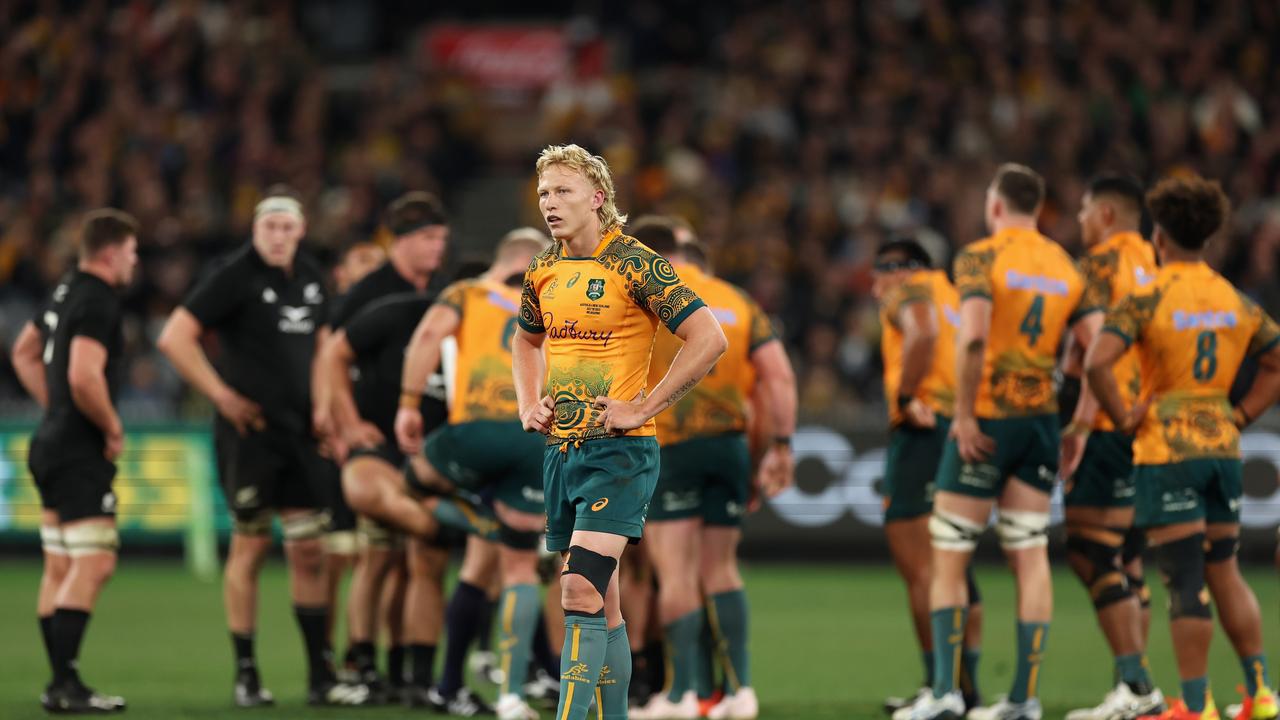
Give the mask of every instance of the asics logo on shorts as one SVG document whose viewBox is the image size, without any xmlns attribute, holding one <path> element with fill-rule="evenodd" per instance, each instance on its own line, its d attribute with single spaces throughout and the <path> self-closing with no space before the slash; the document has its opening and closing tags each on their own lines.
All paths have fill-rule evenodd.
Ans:
<svg viewBox="0 0 1280 720">
<path fill-rule="evenodd" d="M 592 504 L 591 509 L 594 512 L 598 512 L 604 509 L 609 503 L 609 498 L 602 498 Z"/>
</svg>

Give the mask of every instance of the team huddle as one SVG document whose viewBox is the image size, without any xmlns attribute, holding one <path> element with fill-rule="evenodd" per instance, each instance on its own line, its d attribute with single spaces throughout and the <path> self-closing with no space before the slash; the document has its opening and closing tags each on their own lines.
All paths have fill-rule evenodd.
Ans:
<svg viewBox="0 0 1280 720">
<path fill-rule="evenodd" d="M 757 717 L 747 656 L 747 604 L 735 557 L 742 521 L 757 489 L 773 495 L 790 485 L 796 408 L 794 375 L 767 318 L 745 293 L 713 277 L 688 227 L 659 216 L 631 222 L 615 208 L 612 178 L 604 161 L 573 145 L 545 149 L 538 162 L 539 204 L 551 236 L 523 227 L 502 238 L 487 269 L 441 278 L 449 240 L 448 218 L 433 195 L 408 192 L 386 210 L 387 249 L 367 242 L 348 248 L 336 272 L 340 295 L 333 297 L 324 271 L 298 247 L 307 226 L 301 203 L 284 188 L 272 188 L 257 206 L 251 241 L 217 262 L 173 311 L 156 342 L 180 375 L 212 402 L 218 472 L 233 524 L 222 589 L 234 660 L 233 703 L 244 708 L 275 703 L 258 670 L 255 645 L 259 576 L 279 518 L 295 614 L 306 652 L 309 704 L 355 706 L 398 702 L 463 717 L 538 718 L 534 702 L 550 702 L 558 718 L 634 717 Z M 109 208 L 85 217 L 79 262 L 14 344 L 14 365 L 24 386 L 47 411 L 31 442 L 30 467 L 41 497 L 45 564 L 37 610 L 53 675 L 40 700 L 50 712 L 117 712 L 124 699 L 94 691 L 81 680 L 76 659 L 97 596 L 115 568 L 117 541 L 112 483 L 124 433 L 114 406 L 121 339 L 119 289 L 129 284 L 137 259 L 137 223 Z M 480 669 L 501 685 L 493 708 L 463 684 L 471 645 L 484 645 L 496 623 L 498 660 Z M 632 692 L 632 656 L 643 659 L 655 639 L 668 641 L 672 662 L 657 692 Z M 627 545 L 639 542 L 655 498 L 651 546 L 627 560 L 628 598 L 648 598 L 633 614 L 639 632 L 633 642 L 623 619 L 619 562 Z M 335 663 L 333 631 L 338 580 L 351 567 L 346 656 Z M 443 590 L 450 552 L 463 551 L 458 582 L 446 606 Z M 385 673 L 379 671 L 378 640 L 388 638 Z M 436 649 L 443 637 L 444 655 L 436 678 Z M 542 583 L 561 586 L 543 600 Z"/>
<path fill-rule="evenodd" d="M 1041 720 L 1037 689 L 1052 616 L 1052 587 L 1047 550 L 1050 496 L 1057 478 L 1063 478 L 1068 562 L 1087 590 L 1114 658 L 1116 685 L 1096 707 L 1071 711 L 1068 720 L 1217 720 L 1220 716 L 1206 676 L 1213 603 L 1243 668 L 1243 699 L 1226 713 L 1237 720 L 1276 718 L 1278 705 L 1268 685 L 1258 603 L 1236 564 L 1242 479 L 1239 431 L 1280 398 L 1280 329 L 1257 305 L 1208 267 L 1201 255 L 1226 222 L 1230 204 L 1217 183 L 1195 177 L 1166 179 L 1146 194 L 1134 181 L 1111 175 L 1090 183 L 1079 216 L 1087 253 L 1074 264 L 1061 247 L 1035 230 L 1044 195 L 1043 180 L 1027 167 L 1005 164 L 987 190 L 986 219 L 992 236 L 964 247 L 954 260 L 954 287 L 915 241 L 890 242 L 878 251 L 874 292 L 881 306 L 886 391 L 891 410 L 891 438 L 886 465 L 886 534 L 906 587 L 924 662 L 924 685 L 915 697 L 886 702 L 895 720 Z M 997 536 L 1015 578 L 1017 593 L 1016 665 L 1011 690 L 992 705 L 982 706 L 976 682 L 981 630 L 980 600 L 968 565 L 994 508 Z M 1170 622 L 1182 696 L 1169 702 L 1153 682 L 1145 656 L 1150 614 L 1140 555 L 1148 546 L 1168 590 Z M 1229 393 L 1244 361 L 1256 363 L 1256 375 L 1233 406 Z M 1150 244 L 1138 233 L 1145 201 L 1155 228 Z"/>
</svg>

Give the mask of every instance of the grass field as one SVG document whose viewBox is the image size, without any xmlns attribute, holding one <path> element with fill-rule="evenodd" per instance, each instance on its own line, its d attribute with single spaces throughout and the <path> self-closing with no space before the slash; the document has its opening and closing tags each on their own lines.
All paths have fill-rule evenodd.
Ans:
<svg viewBox="0 0 1280 720">
<path fill-rule="evenodd" d="M 223 628 L 219 586 L 196 582 L 176 563 L 125 560 L 94 615 L 80 663 L 86 678 L 102 690 L 127 696 L 129 718 L 346 718 L 362 716 L 383 720 L 424 715 L 398 708 L 314 710 L 303 705 L 303 656 L 286 595 L 285 577 L 279 565 L 270 565 L 264 579 L 258 649 L 263 676 L 277 696 L 277 708 L 239 712 L 230 706 L 230 643 Z M 920 680 L 919 659 L 909 633 L 904 594 L 892 570 L 884 566 L 750 566 L 747 575 L 752 607 L 754 680 L 763 704 L 762 717 L 771 720 L 826 720 L 881 717 L 880 703 L 884 695 L 910 693 Z M 1060 718 L 1068 708 L 1096 702 L 1110 683 L 1111 663 L 1082 589 L 1064 572 L 1055 577 L 1056 614 L 1048 642 L 1041 687 L 1048 718 Z M 43 717 L 34 699 L 48 674 L 34 616 L 34 597 L 39 570 L 36 563 L 9 560 L 0 567 L 0 719 Z M 987 697 L 1006 691 L 1012 671 L 1014 625 L 1011 582 L 1004 570 L 991 565 L 979 573 L 988 613 L 980 678 Z M 1157 680 L 1167 692 L 1177 693 L 1161 589 L 1157 587 L 1150 656 Z M 1214 640 L 1211 672 L 1220 706 L 1234 699 L 1241 672 L 1221 633 Z M 1277 581 L 1273 572 L 1260 568 L 1249 573 L 1268 624 L 1268 650 L 1276 654 Z"/>
</svg>

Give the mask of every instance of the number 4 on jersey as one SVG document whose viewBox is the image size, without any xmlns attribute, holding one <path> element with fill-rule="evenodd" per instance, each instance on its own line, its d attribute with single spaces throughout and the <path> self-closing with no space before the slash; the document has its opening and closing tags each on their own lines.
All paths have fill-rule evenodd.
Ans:
<svg viewBox="0 0 1280 720">
<path fill-rule="evenodd" d="M 1044 305 L 1044 295 L 1036 295 L 1021 322 L 1019 332 L 1027 336 L 1030 345 L 1034 346 L 1043 332 L 1042 317 Z"/>
</svg>

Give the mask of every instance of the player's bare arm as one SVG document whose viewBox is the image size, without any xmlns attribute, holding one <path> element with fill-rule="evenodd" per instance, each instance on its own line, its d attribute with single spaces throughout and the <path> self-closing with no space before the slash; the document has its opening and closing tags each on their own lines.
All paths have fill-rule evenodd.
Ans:
<svg viewBox="0 0 1280 720">
<path fill-rule="evenodd" d="M 702 379 L 727 349 L 728 343 L 722 329 L 709 308 L 702 307 L 690 314 L 674 332 L 684 343 L 667 374 L 647 397 L 639 397 L 629 401 L 606 397 L 597 397 L 594 405 L 602 411 L 597 422 L 610 432 L 618 433 L 637 428 L 662 411 L 676 403 Z"/>
<path fill-rule="evenodd" d="M 975 414 L 976 393 L 982 378 L 985 348 L 990 328 L 992 304 L 989 299 L 981 297 L 969 297 L 962 301 L 960 307 L 960 325 L 957 335 L 957 379 L 955 417 L 949 434 L 957 440 L 959 454 L 964 461 L 969 463 L 980 462 L 988 457 L 995 449 L 994 441 L 980 431 Z"/>
<path fill-rule="evenodd" d="M 1085 359 L 1085 375 L 1102 409 L 1111 418 L 1118 430 L 1131 434 L 1141 420 L 1142 410 L 1140 406 L 1131 410 L 1125 407 L 1112 368 L 1127 348 L 1123 339 L 1112 333 L 1099 333 L 1090 346 Z"/>
<path fill-rule="evenodd" d="M 347 338 L 345 330 L 339 329 L 325 342 L 318 359 L 323 375 L 330 380 L 331 405 L 336 432 L 340 434 L 343 444 L 348 448 L 373 448 L 385 442 L 382 432 L 372 423 L 360 417 L 353 393 L 350 371 L 356 360 L 356 355 Z"/>
<path fill-rule="evenodd" d="M 937 426 L 932 408 L 915 396 L 920 384 L 924 380 L 933 364 L 935 345 L 939 333 L 936 308 L 932 302 L 911 302 L 902 307 L 898 319 L 902 334 L 902 372 L 898 394 L 900 398 L 911 398 L 902 408 L 904 420 L 909 424 L 921 428 L 931 428 Z"/>
<path fill-rule="evenodd" d="M 201 323 L 185 308 L 179 306 L 170 316 L 157 340 L 157 348 L 166 355 L 181 377 L 213 402 L 218 411 L 242 436 L 251 429 L 260 430 L 266 428 L 260 405 L 241 395 L 224 382 L 212 365 L 200 344 L 200 339 L 204 329 Z"/>
<path fill-rule="evenodd" d="M 1258 356 L 1258 371 L 1249 390 L 1236 406 L 1234 412 L 1236 424 L 1242 429 L 1280 400 L 1280 345 L 1275 345 Z"/>
<path fill-rule="evenodd" d="M 396 440 L 402 452 L 412 455 L 419 451 L 423 438 L 423 423 L 420 406 L 422 397 L 433 369 L 439 366 L 441 342 L 456 332 L 461 322 L 461 316 L 457 309 L 447 304 L 435 303 L 426 313 L 417 326 L 407 348 L 402 372 L 400 405 L 395 421 Z"/>
<path fill-rule="evenodd" d="M 1098 402 L 1092 391 L 1087 377 L 1082 377 L 1079 397 L 1070 422 L 1062 431 L 1062 440 L 1059 467 L 1059 475 L 1066 480 L 1071 477 L 1081 461 L 1086 441 L 1099 408 Z M 1089 348 L 1100 332 L 1103 324 L 1104 312 L 1090 312 L 1077 320 L 1071 328 L 1071 345 L 1078 348 Z"/>
<path fill-rule="evenodd" d="M 40 334 L 34 323 L 28 322 L 24 326 L 15 341 L 11 355 L 11 362 L 18 379 L 25 391 L 44 409 L 48 404 L 48 393 L 44 365 L 42 357 L 43 345 Z"/>
<path fill-rule="evenodd" d="M 321 326 L 317 331 L 315 337 L 316 352 L 312 362 L 311 373 L 312 421 L 313 434 L 320 440 L 327 443 L 333 439 L 334 429 L 331 404 L 332 400 L 331 388 L 332 384 L 328 382 L 319 362 L 320 353 L 331 334 L 329 326 Z"/>
<path fill-rule="evenodd" d="M 525 431 L 549 434 L 554 416 L 554 400 L 549 396 L 543 396 L 546 367 L 542 347 L 545 340 L 545 333 L 532 333 L 522 328 L 517 328 L 512 343 L 513 372 L 520 419 Z"/>
<path fill-rule="evenodd" d="M 755 349 L 749 358 L 757 374 L 757 395 L 762 401 L 763 409 L 768 415 L 767 423 L 774 437 L 767 439 L 768 445 L 758 476 L 759 487 L 767 497 L 773 497 L 792 485 L 794 480 L 794 461 L 790 441 L 795 431 L 798 401 L 795 374 L 782 342 L 774 338 Z"/>
<path fill-rule="evenodd" d="M 89 420 L 103 432 L 105 439 L 104 456 L 113 462 L 121 453 L 123 442 L 123 428 L 119 417 L 112 404 L 105 372 L 108 358 L 108 349 L 96 340 L 78 335 L 71 340 L 68 367 L 68 386 L 73 403 Z"/>
</svg>

